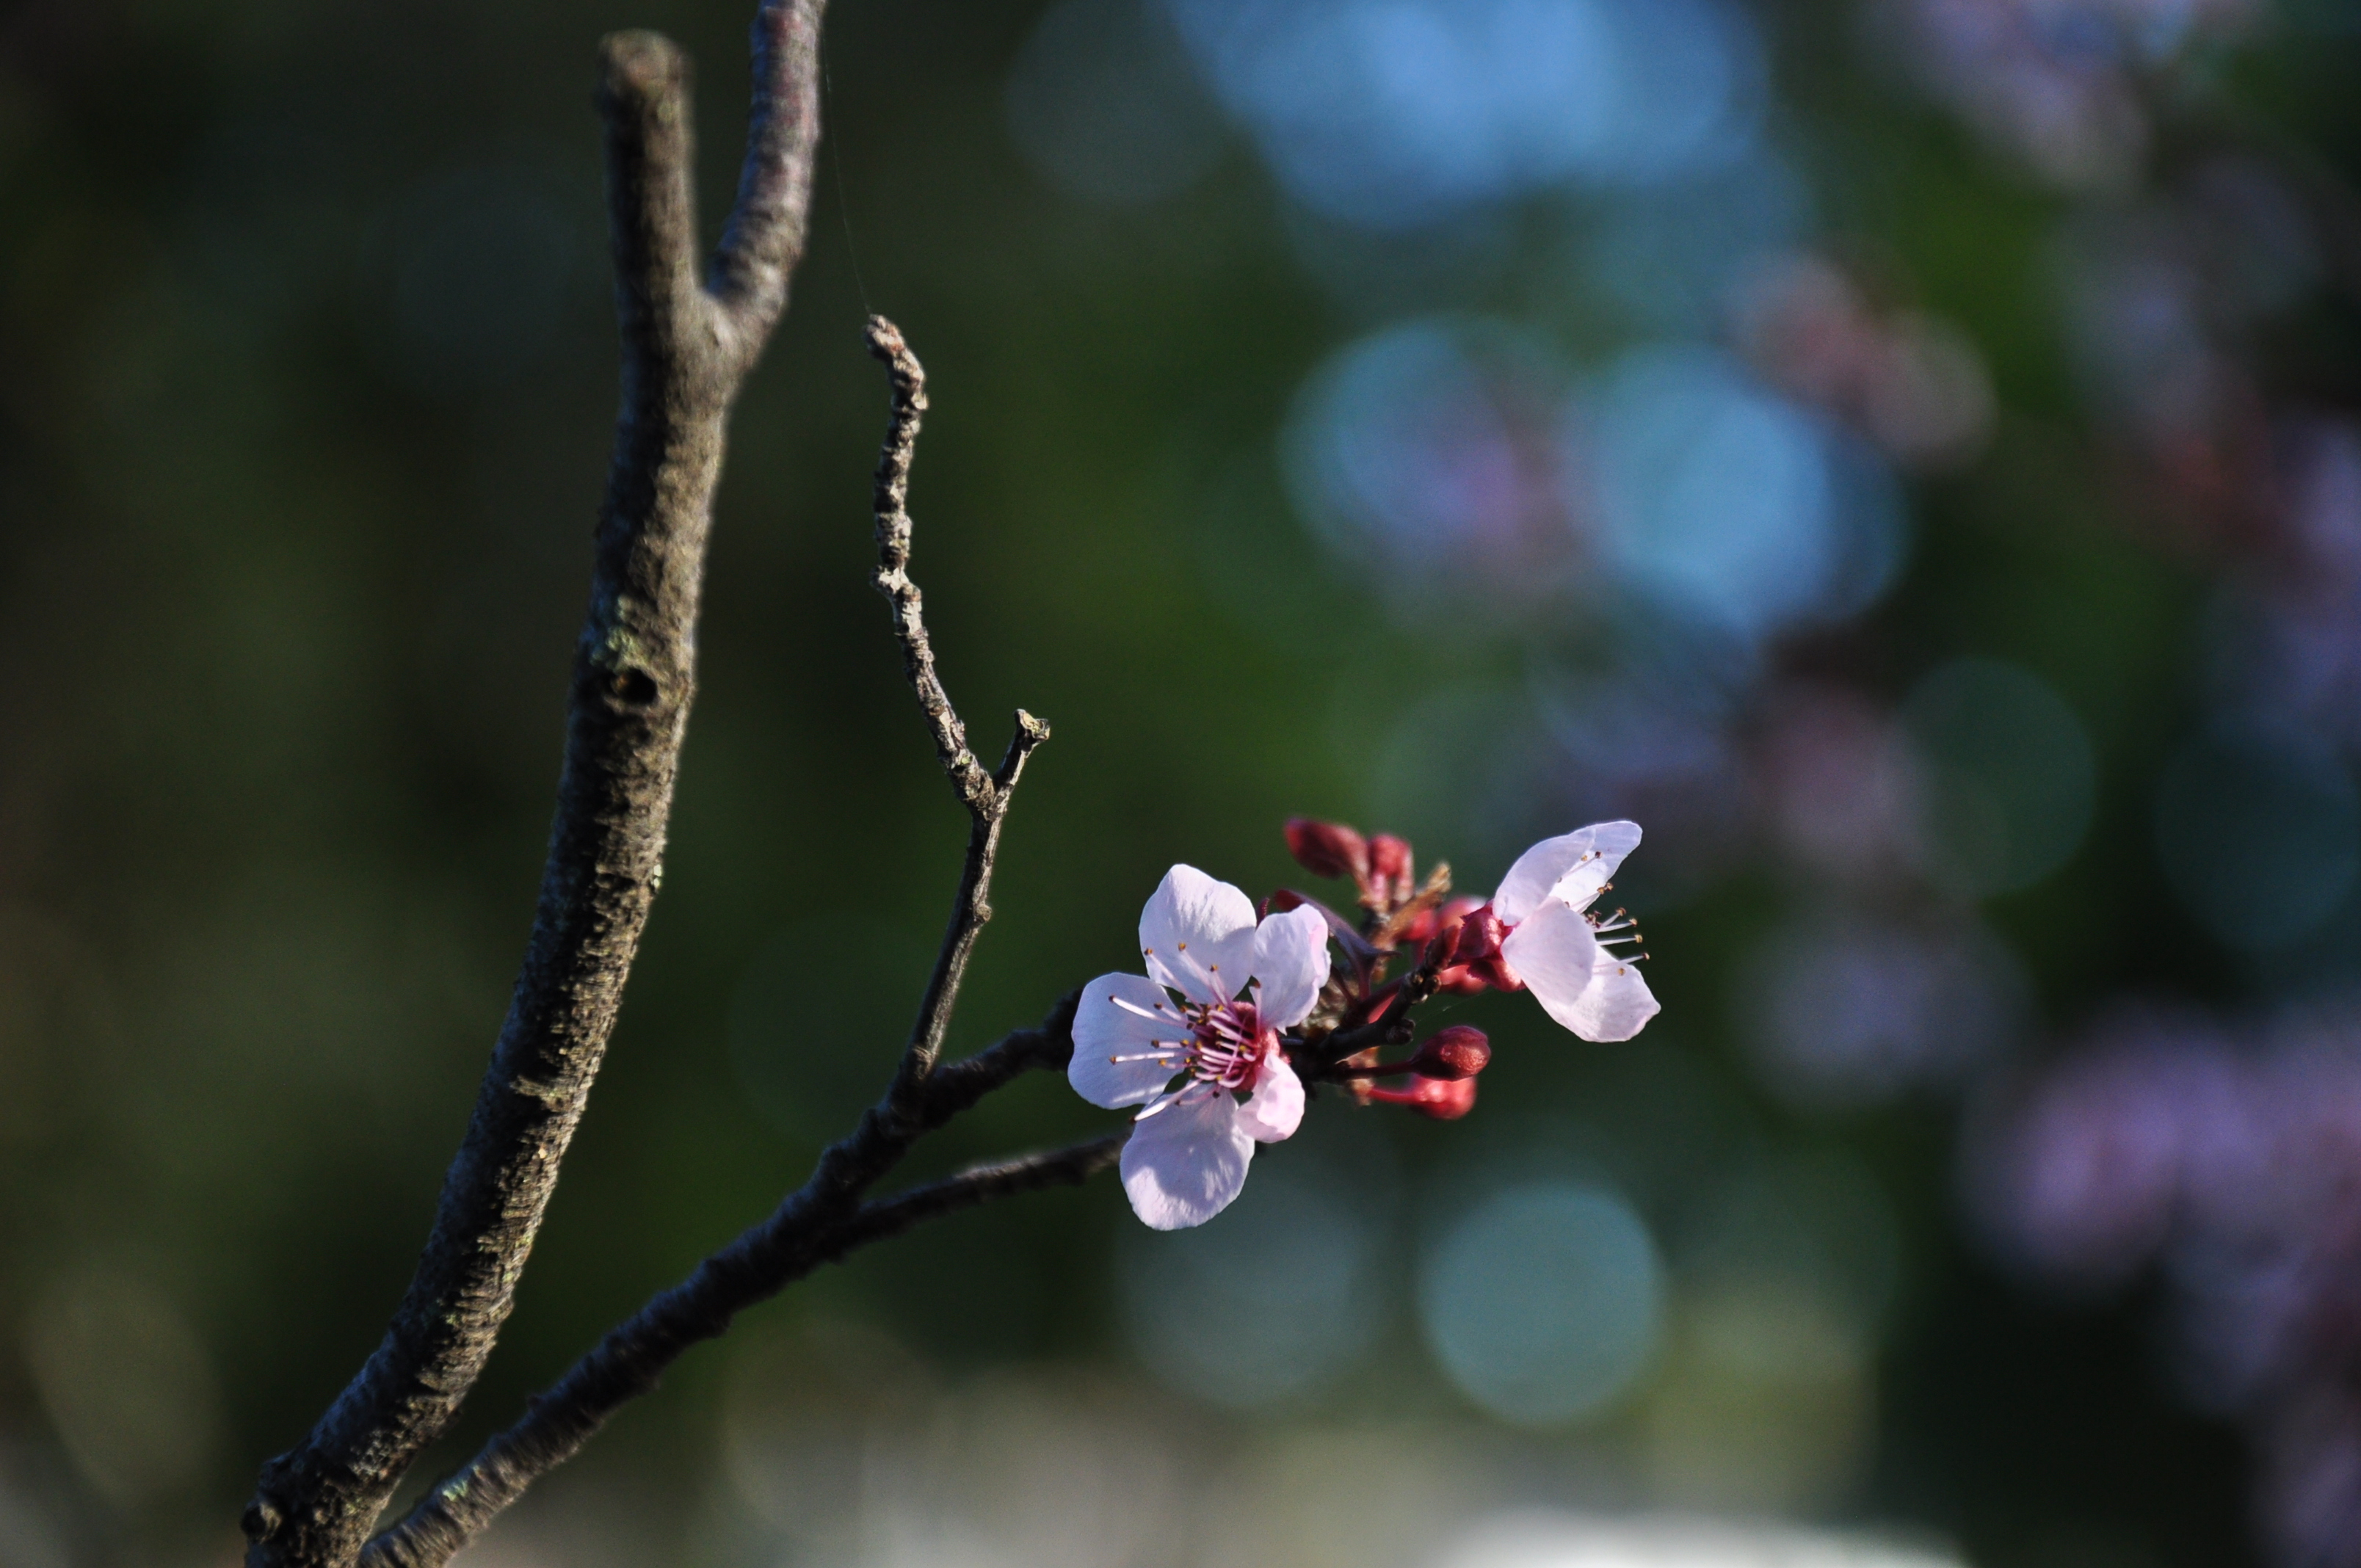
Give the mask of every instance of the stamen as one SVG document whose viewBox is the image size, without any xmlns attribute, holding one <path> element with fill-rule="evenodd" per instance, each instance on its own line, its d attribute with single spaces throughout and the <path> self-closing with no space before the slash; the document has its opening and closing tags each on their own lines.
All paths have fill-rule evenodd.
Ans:
<svg viewBox="0 0 2361 1568">
<path fill-rule="evenodd" d="M 1166 1110 L 1181 1101 L 1195 1085 L 1191 1085 L 1177 1091 L 1169 1091 L 1145 1105 L 1135 1117 L 1135 1122 L 1143 1121 Z"/>
<path fill-rule="evenodd" d="M 1158 1003 L 1153 1011 L 1140 1007 L 1138 1004 L 1120 996 L 1110 998 L 1119 1007 L 1137 1015 L 1159 1023 L 1184 1023 L 1182 1019 L 1171 1013 L 1166 1003 Z"/>
<path fill-rule="evenodd" d="M 1143 1117 L 1159 1111 L 1171 1098 L 1198 1090 L 1230 1091 L 1250 1088 L 1276 1043 L 1276 1032 L 1266 1027 L 1252 1002 L 1180 1003 L 1175 1020 L 1161 1003 L 1154 1013 L 1115 997 L 1136 1014 L 1155 1023 L 1178 1022 L 1189 1032 L 1185 1040 L 1151 1040 L 1152 1050 L 1110 1058 L 1111 1063 L 1148 1061 L 1187 1075 L 1139 1114 Z"/>
<path fill-rule="evenodd" d="M 1602 948 L 1636 943 L 1644 939 L 1634 920 L 1624 908 L 1619 907 L 1607 915 L 1590 914 L 1586 916 L 1590 922 L 1596 938 Z"/>
</svg>

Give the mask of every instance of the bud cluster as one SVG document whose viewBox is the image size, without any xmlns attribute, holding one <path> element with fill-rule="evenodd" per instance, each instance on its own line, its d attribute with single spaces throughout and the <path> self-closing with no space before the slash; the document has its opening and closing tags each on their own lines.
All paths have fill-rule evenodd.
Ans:
<svg viewBox="0 0 2361 1568">
<path fill-rule="evenodd" d="M 1390 833 L 1365 836 L 1347 825 L 1293 818 L 1285 825 L 1288 846 L 1299 863 L 1316 876 L 1353 881 L 1362 917 L 1355 923 L 1307 894 L 1283 889 L 1267 902 L 1272 912 L 1309 906 L 1322 913 L 1346 961 L 1336 967 L 1290 1055 L 1305 1083 L 1335 1082 L 1361 1102 L 1400 1104 L 1436 1120 L 1457 1120 L 1475 1106 L 1477 1077 L 1491 1058 L 1484 1032 L 1465 1025 L 1449 1025 L 1421 1042 L 1410 1056 L 1388 1061 L 1384 1051 L 1411 1043 L 1411 1009 L 1442 990 L 1466 995 L 1489 988 L 1514 991 L 1522 986 L 1501 953 L 1506 928 L 1484 900 L 1452 895 L 1449 867 L 1438 862 L 1421 882 L 1410 842 Z"/>
<path fill-rule="evenodd" d="M 1285 829 L 1290 850 L 1308 871 L 1354 882 L 1360 911 L 1357 921 L 1301 892 L 1282 889 L 1256 906 L 1244 892 L 1188 864 L 1174 864 L 1143 908 L 1137 935 L 1145 973 L 1105 973 L 1077 996 L 1068 1080 L 1093 1105 L 1137 1111 L 1118 1164 L 1134 1211 L 1150 1226 L 1167 1231 L 1204 1223 L 1235 1200 L 1257 1146 L 1291 1137 L 1323 1082 L 1364 1103 L 1397 1104 L 1437 1121 L 1467 1115 L 1491 1051 L 1484 1033 L 1464 1025 L 1442 1028 L 1415 1044 L 1414 1010 L 1442 991 L 1526 990 L 1553 1019 L 1586 1041 L 1629 1040 L 1659 1008 L 1639 970 L 1638 933 L 1622 911 L 1596 915 L 1591 907 L 1642 833 L 1631 821 L 1602 822 L 1538 842 L 1520 855 L 1489 901 L 1452 896 L 1450 868 L 1439 863 L 1420 879 L 1410 843 L 1393 835 L 1365 836 L 1343 825 L 1291 819 Z"/>
<path fill-rule="evenodd" d="M 1356 883 L 1363 908 L 1385 914 L 1412 899 L 1412 851 L 1407 840 L 1385 833 L 1366 838 L 1351 827 L 1298 817 L 1289 819 L 1284 829 L 1290 852 L 1301 865 L 1317 876 L 1332 879 L 1350 877 Z"/>
</svg>

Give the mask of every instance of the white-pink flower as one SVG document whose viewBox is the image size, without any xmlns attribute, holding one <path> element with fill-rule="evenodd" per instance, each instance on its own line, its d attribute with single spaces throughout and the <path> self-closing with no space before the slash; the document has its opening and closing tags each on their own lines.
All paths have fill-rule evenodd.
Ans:
<svg viewBox="0 0 2361 1568">
<path fill-rule="evenodd" d="M 1303 1113 L 1304 1088 L 1279 1047 L 1279 1034 L 1309 1015 L 1329 974 L 1328 927 L 1318 910 L 1304 906 L 1260 920 L 1246 894 L 1188 865 L 1173 865 L 1143 910 L 1138 934 L 1148 975 L 1104 974 L 1085 987 L 1075 1016 L 1070 1082 L 1085 1100 L 1106 1108 L 1141 1107 L 1119 1163 L 1123 1184 L 1137 1216 L 1151 1227 L 1169 1231 L 1203 1223 L 1237 1197 L 1257 1142 L 1279 1142 L 1295 1132 Z"/>
<path fill-rule="evenodd" d="M 1632 1038 L 1660 1009 L 1638 968 L 1635 954 L 1614 950 L 1631 940 L 1629 919 L 1597 920 L 1587 912 L 1642 835 L 1638 826 L 1627 820 L 1596 824 L 1533 845 L 1514 862 L 1491 901 L 1491 911 L 1508 930 L 1499 948 L 1508 963 L 1553 1019 L 1587 1041 L 1612 1042 Z"/>
</svg>

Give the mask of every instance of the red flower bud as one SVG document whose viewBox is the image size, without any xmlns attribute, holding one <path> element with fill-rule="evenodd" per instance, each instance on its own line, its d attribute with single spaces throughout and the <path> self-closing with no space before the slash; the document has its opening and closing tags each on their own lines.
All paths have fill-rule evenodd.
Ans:
<svg viewBox="0 0 2361 1568">
<path fill-rule="evenodd" d="M 1456 1120 L 1472 1111 L 1477 1097 L 1477 1080 L 1472 1077 L 1455 1080 L 1444 1080 L 1422 1076 L 1413 1078 L 1408 1086 L 1400 1089 L 1374 1086 L 1367 1091 L 1370 1100 L 1405 1105 L 1421 1114 L 1438 1120 Z"/>
<path fill-rule="evenodd" d="M 1455 927 L 1477 911 L 1488 908 L 1488 901 L 1469 894 L 1457 894 L 1445 901 L 1438 911 L 1441 927 L 1446 930 Z"/>
<path fill-rule="evenodd" d="M 1455 895 L 1436 908 L 1422 911 L 1400 933 L 1404 943 L 1423 944 L 1440 938 L 1450 938 L 1460 922 L 1470 913 L 1484 906 L 1485 901 L 1467 895 Z M 1447 945 L 1437 951 L 1437 956 L 1448 959 L 1453 949 Z"/>
<path fill-rule="evenodd" d="M 1524 989 L 1524 981 L 1509 964 L 1504 957 L 1496 956 L 1475 963 L 1467 967 L 1466 972 L 1490 987 L 1505 992 L 1514 992 Z"/>
<path fill-rule="evenodd" d="M 1441 940 L 1447 944 L 1442 950 L 1437 981 L 1441 988 L 1465 995 L 1490 987 L 1509 992 L 1523 989 L 1523 982 L 1506 960 L 1502 947 L 1510 929 L 1487 903 L 1467 911 Z"/>
<path fill-rule="evenodd" d="M 1367 841 L 1368 867 L 1374 877 L 1389 882 L 1406 883 L 1411 879 L 1413 861 L 1411 847 L 1407 840 L 1390 834 L 1378 834 Z"/>
<path fill-rule="evenodd" d="M 1488 1065 L 1491 1055 L 1487 1036 L 1478 1029 L 1466 1025 L 1451 1025 L 1422 1043 L 1410 1064 L 1414 1072 L 1427 1079 L 1452 1081 L 1472 1079 Z"/>
<path fill-rule="evenodd" d="M 1447 957 L 1455 964 L 1475 964 L 1499 956 L 1509 929 L 1488 904 L 1483 904 L 1463 913 L 1453 932 L 1453 945 Z"/>
<path fill-rule="evenodd" d="M 1332 878 L 1350 876 L 1360 882 L 1367 877 L 1370 862 L 1370 846 L 1358 832 L 1347 826 L 1297 817 L 1287 820 L 1284 830 L 1291 855 L 1307 870 L 1318 876 Z"/>
</svg>

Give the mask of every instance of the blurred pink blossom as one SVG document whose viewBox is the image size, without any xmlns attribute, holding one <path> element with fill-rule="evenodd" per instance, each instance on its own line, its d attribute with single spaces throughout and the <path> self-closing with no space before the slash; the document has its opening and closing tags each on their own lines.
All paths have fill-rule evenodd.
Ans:
<svg viewBox="0 0 2361 1568">
<path fill-rule="evenodd" d="M 2140 77 L 2176 58 L 2200 39 L 2234 35 L 2259 10 L 2257 0 L 1889 0 L 1875 18 L 1915 76 L 1995 148 L 2054 184 L 2070 187 L 2119 183 L 2135 171 L 2146 150 L 2150 127 L 2140 100 Z"/>
<path fill-rule="evenodd" d="M 1739 345 L 1766 379 L 1803 401 L 1827 410 L 1855 426 L 1898 464 L 1921 468 L 1948 466 L 1974 456 L 1990 434 L 1994 409 L 1992 389 L 1977 349 L 1957 328 L 1912 310 L 1879 311 L 1843 271 L 1822 257 L 1795 253 L 1762 268 L 1740 287 L 1732 313 Z"/>
<path fill-rule="evenodd" d="M 2279 436 L 2281 504 L 2272 547 L 2259 554 L 2230 590 L 2237 625 L 2231 654 L 2232 697 L 2276 723 L 2334 738 L 2347 747 L 2361 745 L 2361 423 L 2342 417 L 2311 416 L 2284 421 Z"/>
<path fill-rule="evenodd" d="M 2178 1372 L 2192 1398 L 2247 1422 L 2262 1459 L 2258 1500 L 2287 1563 L 2361 1563 L 2361 1010 L 2350 1003 L 2238 1031 L 2191 1015 L 2125 1014 L 2026 1084 L 1971 1133 L 1966 1148 L 1971 1196 L 2003 1254 L 2038 1277 L 2078 1288 L 2120 1284 L 2153 1265 L 2165 1281 Z"/>
<path fill-rule="evenodd" d="M 1858 691 L 1830 684 L 1795 679 L 1767 694 L 1754 749 L 1774 843 L 1797 868 L 1839 882 L 1858 884 L 1896 882 L 1922 859 L 1917 843 L 1916 792 L 1908 750 L 1898 742 L 1892 716 Z"/>
</svg>

